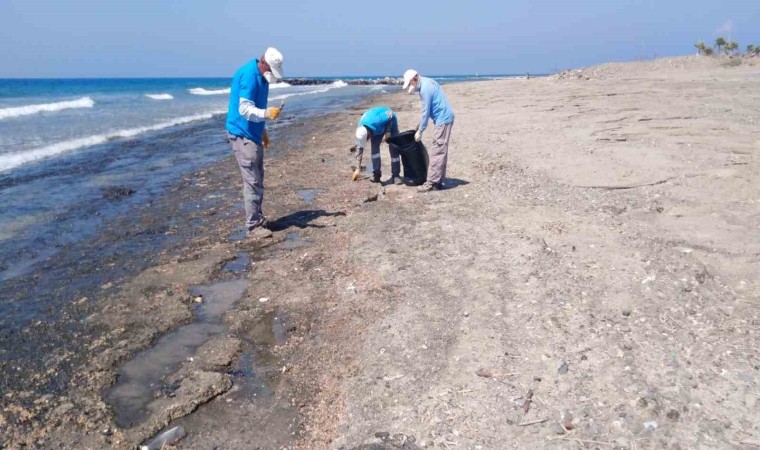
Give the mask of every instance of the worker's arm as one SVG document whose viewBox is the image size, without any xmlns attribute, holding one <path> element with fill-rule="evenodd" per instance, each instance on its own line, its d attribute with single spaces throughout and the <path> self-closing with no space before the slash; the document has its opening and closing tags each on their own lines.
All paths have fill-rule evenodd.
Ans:
<svg viewBox="0 0 760 450">
<path fill-rule="evenodd" d="M 388 114 L 388 119 L 385 126 L 383 140 L 384 142 L 388 142 L 388 140 L 391 136 L 392 129 L 394 118 L 394 113 L 390 109 L 387 114 Z"/>
<path fill-rule="evenodd" d="M 254 122 L 262 122 L 266 120 L 266 110 L 258 108 L 255 105 L 251 100 L 241 97 L 239 100 L 239 114 L 244 117 L 249 121 Z"/>
<path fill-rule="evenodd" d="M 432 93 L 430 89 L 426 89 L 423 85 L 420 90 L 420 94 L 422 102 L 422 114 L 421 119 L 418 130 L 421 133 L 426 129 L 428 121 L 430 117 L 430 113 L 432 101 Z"/>
<path fill-rule="evenodd" d="M 243 117 L 252 122 L 263 122 L 268 119 L 272 120 L 276 119 L 280 112 L 280 108 L 268 108 L 264 109 L 256 107 L 255 103 L 251 99 L 255 97 L 253 84 L 250 80 L 246 80 L 242 76 L 240 80 L 239 91 L 240 95 L 239 100 L 239 114 Z"/>
</svg>

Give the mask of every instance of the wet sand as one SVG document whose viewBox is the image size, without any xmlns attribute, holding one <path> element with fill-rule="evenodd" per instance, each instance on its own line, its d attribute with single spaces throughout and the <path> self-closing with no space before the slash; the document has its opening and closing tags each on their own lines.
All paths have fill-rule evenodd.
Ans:
<svg viewBox="0 0 760 450">
<path fill-rule="evenodd" d="M 50 360 L 53 372 L 28 374 L 40 383 L 4 393 L 1 420 L 7 447 L 72 448 L 132 448 L 168 424 L 181 423 L 189 431 L 180 448 L 581 448 L 587 445 L 628 448 L 742 447 L 760 442 L 757 414 L 759 265 L 757 154 L 760 149 L 760 66 L 723 67 L 718 60 L 685 58 L 599 67 L 561 78 L 479 82 L 444 86 L 457 115 L 452 138 L 447 189 L 423 195 L 406 186 L 381 187 L 366 180 L 350 182 L 352 129 L 362 107 L 296 125 L 298 133 L 282 132 L 267 163 L 266 214 L 274 220 L 275 238 L 263 243 L 240 239 L 239 175 L 232 159 L 187 177 L 178 190 L 164 198 L 166 206 L 217 196 L 188 215 L 199 218 L 193 240 L 164 254 L 140 274 L 115 283 L 100 297 L 89 300 L 75 359 Z M 161 340 L 202 321 L 201 304 L 215 301 L 208 288 L 243 279 L 246 291 L 218 313 L 221 332 L 181 356 L 143 400 L 137 425 L 121 429 L 109 395 L 129 363 L 160 349 Z M 395 93 L 376 100 L 397 110 L 402 130 L 416 125 L 418 98 Z M 44 385 L 65 365 L 73 376 L 55 394 L 46 396 Z M 384 178 L 388 177 L 388 152 L 383 147 Z"/>
</svg>

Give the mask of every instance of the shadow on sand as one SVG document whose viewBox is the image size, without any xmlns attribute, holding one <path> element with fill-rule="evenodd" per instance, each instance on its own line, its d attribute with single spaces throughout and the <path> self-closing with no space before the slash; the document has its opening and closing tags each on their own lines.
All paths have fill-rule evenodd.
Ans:
<svg viewBox="0 0 760 450">
<path fill-rule="evenodd" d="M 316 228 L 323 228 L 325 225 L 317 225 L 311 224 L 311 222 L 321 217 L 337 217 L 346 215 L 344 211 L 331 212 L 327 212 L 324 210 L 302 210 L 279 218 L 275 220 L 269 221 L 268 228 L 272 231 L 281 231 L 293 227 L 301 228 L 301 229 L 309 227 Z"/>
<path fill-rule="evenodd" d="M 460 186 L 463 186 L 469 184 L 469 181 L 461 179 L 455 178 L 445 178 L 443 185 L 442 190 L 447 190 L 454 189 Z"/>
</svg>

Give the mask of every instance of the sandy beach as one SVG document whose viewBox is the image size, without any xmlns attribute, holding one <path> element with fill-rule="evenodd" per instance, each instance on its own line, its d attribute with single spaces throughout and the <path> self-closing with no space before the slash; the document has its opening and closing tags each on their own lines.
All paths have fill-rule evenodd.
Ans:
<svg viewBox="0 0 760 450">
<path fill-rule="evenodd" d="M 731 68 L 721 59 L 685 57 L 601 66 L 551 77 L 448 84 L 443 87 L 456 113 L 445 190 L 423 194 L 410 187 L 350 181 L 352 130 L 366 105 L 285 127 L 277 133 L 267 161 L 265 213 L 274 221 L 274 239 L 260 243 L 242 236 L 239 174 L 232 158 L 186 177 L 123 233 L 133 237 L 185 216 L 187 240 L 155 256 L 158 262 L 138 275 L 111 281 L 97 298 L 71 299 L 71 316 L 81 330 L 72 336 L 39 322 L 3 342 L 31 340 L 37 326 L 74 342 L 63 353 L 47 348 L 46 371 L 31 373 L 2 366 L 13 387 L 1 395 L 0 448 L 135 448 L 169 424 L 182 424 L 188 433 L 177 448 L 435 449 L 590 448 L 755 448 L 760 446 L 758 410 L 760 270 L 760 159 L 760 57 Z M 370 104 L 385 104 L 398 112 L 401 130 L 414 128 L 419 115 L 418 97 L 399 93 L 375 97 Z M 382 148 L 384 180 L 390 174 L 387 147 Z M 62 371 L 71 375 L 63 385 L 55 381 Z"/>
</svg>

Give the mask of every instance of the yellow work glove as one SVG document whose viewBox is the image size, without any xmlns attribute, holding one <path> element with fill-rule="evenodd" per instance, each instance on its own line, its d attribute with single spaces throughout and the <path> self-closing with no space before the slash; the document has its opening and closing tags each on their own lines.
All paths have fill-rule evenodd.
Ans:
<svg viewBox="0 0 760 450">
<path fill-rule="evenodd" d="M 352 177 L 352 181 L 356 181 L 359 177 L 361 173 L 359 168 L 358 168 L 353 172 Z"/>
<path fill-rule="evenodd" d="M 282 108 L 276 107 L 267 107 L 265 113 L 265 118 L 269 120 L 275 120 L 280 115 L 281 109 Z"/>
<path fill-rule="evenodd" d="M 262 144 L 264 148 L 264 149 L 268 149 L 270 144 L 270 140 L 269 138 L 268 131 L 265 129 L 262 136 Z"/>
</svg>

